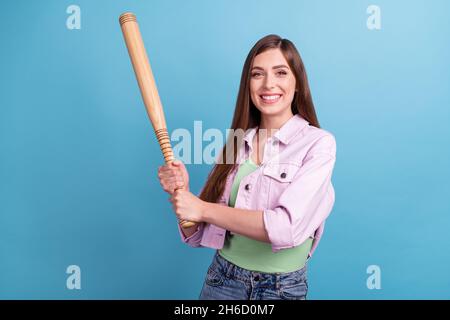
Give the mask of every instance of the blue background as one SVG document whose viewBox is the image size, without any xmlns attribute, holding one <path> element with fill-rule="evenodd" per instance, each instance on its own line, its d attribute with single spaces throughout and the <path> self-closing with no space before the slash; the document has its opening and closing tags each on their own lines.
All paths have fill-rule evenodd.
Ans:
<svg viewBox="0 0 450 320">
<path fill-rule="evenodd" d="M 210 249 L 193 249 L 181 243 L 171 206 L 157 179 L 157 167 L 164 162 L 144 108 L 118 22 L 118 16 L 125 11 L 136 12 L 170 128 L 186 128 L 193 134 L 194 121 L 203 120 L 203 129 L 218 128 L 224 134 L 231 122 L 242 68 L 247 53 L 257 40 L 272 32 L 295 42 L 306 65 L 313 97 L 321 126 L 334 134 L 337 140 L 337 160 L 333 178 L 337 198 L 322 241 L 309 265 L 310 299 L 413 299 L 450 298 L 450 249 L 450 182 L 450 111 L 450 26 L 448 1 L 205 1 L 14 1 L 2 2 L 0 97 L 0 299 L 196 299 L 214 251 Z M 187 165 L 191 176 L 191 191 L 198 193 L 212 165 Z M 366 7 L 372 3 L 381 7 L 381 30 L 368 30 Z M 66 8 L 72 3 L 81 7 L 81 30 L 68 30 Z M 66 268 L 73 263 L 81 268 L 81 290 L 68 290 Z M 368 265 L 378 265 L 381 269 L 381 290 L 369 290 L 366 285 Z"/>
</svg>

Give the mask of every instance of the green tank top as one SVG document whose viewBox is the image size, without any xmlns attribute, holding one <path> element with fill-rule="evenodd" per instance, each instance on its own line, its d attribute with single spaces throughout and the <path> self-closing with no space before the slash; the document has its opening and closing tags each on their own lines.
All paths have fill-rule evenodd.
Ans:
<svg viewBox="0 0 450 320">
<path fill-rule="evenodd" d="M 307 258 L 311 248 L 313 239 L 309 238 L 301 245 L 291 248 L 281 250 L 275 253 L 272 250 L 271 244 L 256 240 L 237 234 L 232 235 L 228 232 L 223 248 L 218 252 L 222 257 L 238 266 L 249 270 L 267 273 L 283 273 L 295 271 L 301 269 L 306 263 Z M 244 177 L 259 168 L 251 159 L 249 159 L 241 164 L 233 182 L 228 205 L 234 207 L 240 182 Z"/>
</svg>

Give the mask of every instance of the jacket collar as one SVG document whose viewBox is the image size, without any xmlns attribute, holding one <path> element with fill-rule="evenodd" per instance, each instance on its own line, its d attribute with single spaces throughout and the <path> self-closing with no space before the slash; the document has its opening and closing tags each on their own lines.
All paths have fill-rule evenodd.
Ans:
<svg viewBox="0 0 450 320">
<path fill-rule="evenodd" d="M 271 137 L 278 140 L 282 143 L 287 145 L 297 134 L 300 131 L 310 123 L 298 114 L 296 114 L 283 124 L 281 128 Z M 243 139 L 251 148 L 252 144 L 253 138 L 257 131 L 258 126 L 252 128 L 247 130 Z"/>
</svg>

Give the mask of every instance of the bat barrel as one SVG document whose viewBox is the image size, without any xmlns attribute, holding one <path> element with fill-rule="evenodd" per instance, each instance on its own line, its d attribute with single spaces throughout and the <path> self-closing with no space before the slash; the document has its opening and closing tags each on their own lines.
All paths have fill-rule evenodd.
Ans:
<svg viewBox="0 0 450 320">
<path fill-rule="evenodd" d="M 130 57 L 133 66 L 140 90 L 147 112 L 153 127 L 166 163 L 171 163 L 174 159 L 173 153 L 168 133 L 163 109 L 151 68 L 142 39 L 136 17 L 132 12 L 126 12 L 119 17 L 119 20 Z"/>
<path fill-rule="evenodd" d="M 132 12 L 127 12 L 120 15 L 119 20 L 120 25 L 137 80 L 144 103 L 166 163 L 172 162 L 174 157 L 166 124 L 163 109 L 158 92 L 157 88 L 146 52 L 137 21 L 136 17 Z M 180 225 L 184 228 L 196 225 L 188 221 L 181 220 Z"/>
</svg>

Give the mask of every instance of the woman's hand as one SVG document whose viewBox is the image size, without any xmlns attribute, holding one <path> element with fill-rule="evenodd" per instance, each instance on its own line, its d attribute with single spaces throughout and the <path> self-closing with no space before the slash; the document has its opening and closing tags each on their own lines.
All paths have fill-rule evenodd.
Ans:
<svg viewBox="0 0 450 320">
<path fill-rule="evenodd" d="M 200 199 L 194 195 L 190 192 L 185 190 L 176 190 L 172 195 L 169 200 L 173 204 L 173 209 L 179 219 L 194 222 L 203 222 L 203 215 L 208 203 Z"/>
<path fill-rule="evenodd" d="M 183 163 L 178 160 L 176 160 L 171 163 L 165 165 L 158 168 L 158 177 L 163 190 L 172 195 L 175 189 L 179 188 L 183 188 L 185 190 L 189 191 L 189 176 L 187 171 Z"/>
</svg>

